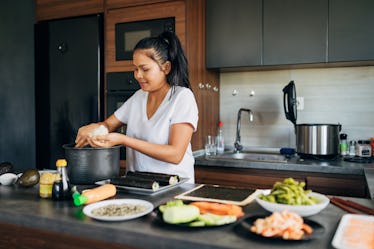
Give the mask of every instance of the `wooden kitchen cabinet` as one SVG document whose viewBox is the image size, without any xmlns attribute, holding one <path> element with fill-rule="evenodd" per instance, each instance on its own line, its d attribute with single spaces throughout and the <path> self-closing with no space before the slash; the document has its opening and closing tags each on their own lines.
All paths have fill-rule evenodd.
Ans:
<svg viewBox="0 0 374 249">
<path fill-rule="evenodd" d="M 192 149 L 197 150 L 202 149 L 204 145 L 204 136 L 208 134 L 215 134 L 217 125 L 219 118 L 219 73 L 207 70 L 205 64 L 205 0 L 187 0 L 183 1 L 161 1 L 157 3 L 114 9 L 108 9 L 105 17 L 106 21 L 105 30 L 106 34 L 105 43 L 105 51 L 106 73 L 111 72 L 133 71 L 132 61 L 116 61 L 115 56 L 115 24 L 118 23 L 161 18 L 174 16 L 176 27 L 175 29 L 185 51 L 189 64 L 189 73 L 191 86 L 196 98 L 199 111 L 199 117 L 198 130 L 193 134 L 192 141 Z M 108 1 L 107 4 L 123 3 L 131 1 L 119 1 Z"/>
<path fill-rule="evenodd" d="M 263 52 L 263 65 L 303 64 L 304 63 L 326 63 L 327 35 L 328 0 L 316 0 L 312 1 L 306 0 L 263 0 Z"/>
<path fill-rule="evenodd" d="M 296 180 L 306 182 L 306 189 L 310 189 L 316 192 L 328 195 L 335 195 L 355 197 L 361 197 L 368 198 L 368 192 L 365 177 L 358 175 L 349 175 L 349 176 L 341 174 L 331 174 L 308 172 L 286 171 L 255 169 L 226 167 L 218 167 L 195 165 L 195 182 L 198 183 L 240 187 L 251 188 L 271 189 L 273 185 L 276 181 L 283 181 L 284 178 L 292 177 Z"/>
<path fill-rule="evenodd" d="M 105 72 L 118 72 L 133 71 L 132 60 L 116 60 L 115 49 L 115 25 L 119 23 L 148 20 L 170 17 L 175 17 L 175 29 L 176 33 L 180 39 L 183 47 L 186 48 L 186 32 L 185 9 L 184 1 L 170 1 L 168 2 L 136 6 L 116 9 L 106 11 L 105 20 Z"/>
<path fill-rule="evenodd" d="M 35 0 L 36 18 L 37 21 L 49 20 L 70 17 L 81 16 L 85 15 L 103 13 L 104 11 L 104 0 L 76 0 L 72 1 L 60 0 Z"/>
<path fill-rule="evenodd" d="M 192 141 L 192 150 L 204 149 L 204 137 L 209 134 L 216 135 L 216 130 L 219 119 L 219 76 L 218 72 L 207 70 L 205 64 L 205 40 L 205 22 L 206 4 L 205 0 L 186 0 L 186 8 L 187 42 L 186 54 L 189 64 L 189 70 L 190 82 L 198 105 L 199 113 L 198 130 L 193 134 Z"/>
<path fill-rule="evenodd" d="M 125 72 L 133 70 L 132 60 L 116 60 L 115 51 L 115 25 L 118 23 L 147 20 L 169 17 L 175 17 L 176 33 L 180 39 L 189 63 L 189 73 L 191 85 L 197 101 L 199 112 L 199 117 L 198 130 L 193 134 L 192 141 L 192 150 L 204 149 L 204 137 L 208 134 L 215 135 L 219 118 L 219 73 L 216 71 L 210 71 L 206 69 L 205 55 L 206 45 L 206 27 L 205 23 L 206 19 L 206 0 L 97 0 L 78 0 L 74 1 L 54 0 L 36 0 L 36 12 L 39 20 L 43 20 L 96 13 L 104 12 L 105 28 L 105 50 L 104 54 L 105 60 L 105 75 L 110 72 Z"/>
<path fill-rule="evenodd" d="M 163 2 L 172 1 L 170 0 L 106 0 L 105 5 L 106 9 L 111 9 L 127 7 L 143 5 L 158 3 Z"/>
<path fill-rule="evenodd" d="M 328 58 L 329 62 L 350 61 L 355 61 L 374 60 L 374 34 L 373 30 L 374 20 L 374 1 L 370 0 L 349 0 L 345 1 L 337 0 L 329 0 L 329 43 Z"/>
</svg>

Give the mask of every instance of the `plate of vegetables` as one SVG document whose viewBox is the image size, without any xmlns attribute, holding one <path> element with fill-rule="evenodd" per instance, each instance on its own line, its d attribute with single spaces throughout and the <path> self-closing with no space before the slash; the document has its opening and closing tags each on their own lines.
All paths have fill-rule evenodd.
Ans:
<svg viewBox="0 0 374 249">
<path fill-rule="evenodd" d="M 275 212 L 268 216 L 260 215 L 251 216 L 246 218 L 239 223 L 238 226 L 240 230 L 242 235 L 266 239 L 276 240 L 295 241 L 303 241 L 312 239 L 317 238 L 323 234 L 325 230 L 323 226 L 317 222 L 309 219 L 303 218 L 297 214 L 292 212 L 285 211 L 281 212 Z"/>
<path fill-rule="evenodd" d="M 191 202 L 187 204 L 182 201 L 183 200 L 172 200 L 158 207 L 155 211 L 157 219 L 164 224 L 183 227 L 194 228 L 202 228 L 224 226 L 235 222 L 244 215 L 241 207 L 236 205 L 202 201 L 198 202 Z"/>
<path fill-rule="evenodd" d="M 299 182 L 291 178 L 287 178 L 282 182 L 276 182 L 271 190 L 263 190 L 256 198 L 256 202 L 268 211 L 273 212 L 278 212 L 287 211 L 295 213 L 302 216 L 310 216 L 318 213 L 324 209 L 329 203 L 329 199 L 324 195 L 314 192 L 310 190 L 305 190 L 305 182 Z"/>
</svg>

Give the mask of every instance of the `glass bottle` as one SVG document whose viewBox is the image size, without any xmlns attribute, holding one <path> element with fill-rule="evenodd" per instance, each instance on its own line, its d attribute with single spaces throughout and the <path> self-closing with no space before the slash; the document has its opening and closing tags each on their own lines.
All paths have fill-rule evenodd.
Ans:
<svg viewBox="0 0 374 249">
<path fill-rule="evenodd" d="M 224 153 L 224 137 L 222 128 L 223 126 L 223 122 L 221 121 L 219 121 L 218 126 L 218 130 L 216 139 L 217 141 L 216 140 L 217 149 L 217 153 L 220 154 Z"/>
<path fill-rule="evenodd" d="M 348 152 L 348 151 L 347 134 L 344 133 L 340 134 L 340 153 L 342 156 L 346 156 Z"/>
<path fill-rule="evenodd" d="M 59 174 L 60 179 L 54 182 L 52 189 L 52 198 L 55 200 L 64 200 L 71 199 L 71 191 L 69 179 L 67 173 L 67 161 L 64 159 L 58 159 L 56 162 L 57 173 Z"/>
</svg>

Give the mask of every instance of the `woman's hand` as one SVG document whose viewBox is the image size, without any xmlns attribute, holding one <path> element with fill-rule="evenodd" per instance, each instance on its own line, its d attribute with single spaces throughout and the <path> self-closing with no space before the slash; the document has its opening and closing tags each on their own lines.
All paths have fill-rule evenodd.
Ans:
<svg viewBox="0 0 374 249">
<path fill-rule="evenodd" d="M 111 147 L 117 145 L 124 144 L 125 135 L 120 133 L 110 133 L 106 135 L 100 135 L 88 138 L 88 143 L 93 147 Z"/>
<path fill-rule="evenodd" d="M 75 141 L 75 147 L 80 148 L 85 146 L 89 144 L 88 139 L 90 138 L 93 131 L 101 125 L 97 123 L 93 123 L 88 125 L 80 127 Z"/>
</svg>

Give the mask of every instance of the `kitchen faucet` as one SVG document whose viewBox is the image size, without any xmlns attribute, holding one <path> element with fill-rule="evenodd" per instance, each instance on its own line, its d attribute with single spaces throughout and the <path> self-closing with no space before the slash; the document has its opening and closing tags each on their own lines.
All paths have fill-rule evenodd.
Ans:
<svg viewBox="0 0 374 249">
<path fill-rule="evenodd" d="M 243 146 L 241 144 L 240 130 L 241 118 L 241 112 L 244 111 L 249 113 L 249 121 L 252 122 L 253 120 L 253 113 L 250 109 L 240 108 L 238 112 L 237 121 L 236 139 L 234 145 L 234 152 L 239 153 L 243 150 Z"/>
</svg>

